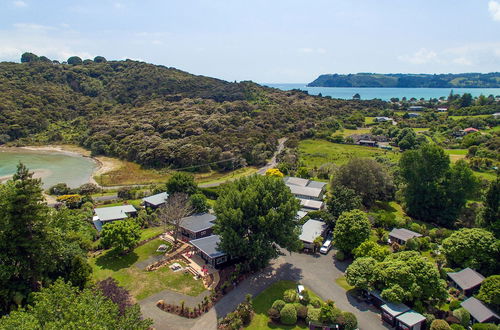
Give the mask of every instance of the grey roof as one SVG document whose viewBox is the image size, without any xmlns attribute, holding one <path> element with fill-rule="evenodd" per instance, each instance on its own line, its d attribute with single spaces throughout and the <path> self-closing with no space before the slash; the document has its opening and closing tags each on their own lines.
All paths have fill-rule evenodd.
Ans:
<svg viewBox="0 0 500 330">
<path fill-rule="evenodd" d="M 381 306 L 380 308 L 392 316 L 395 317 L 401 314 L 410 310 L 411 309 L 407 306 L 403 304 L 397 304 L 389 302 L 387 302 L 387 303 Z"/>
<path fill-rule="evenodd" d="M 300 203 L 301 207 L 311 209 L 318 210 L 322 208 L 323 204 L 323 202 L 314 200 L 303 199 L 299 198 Z"/>
<path fill-rule="evenodd" d="M 211 228 L 214 224 L 213 221 L 215 221 L 216 217 L 209 213 L 201 213 L 199 214 L 195 214 L 188 217 L 183 218 L 180 223 L 180 227 L 195 233 L 204 230 Z"/>
<path fill-rule="evenodd" d="M 168 196 L 169 196 L 167 192 L 163 192 L 161 193 L 146 197 L 142 199 L 143 201 L 155 206 L 159 206 L 163 204 L 167 201 Z"/>
<path fill-rule="evenodd" d="M 299 210 L 297 213 L 296 218 L 300 220 L 301 219 L 305 216 L 306 216 L 308 212 L 304 210 Z"/>
<path fill-rule="evenodd" d="M 489 320 L 492 318 L 500 319 L 500 317 L 483 304 L 481 301 L 474 297 L 471 297 L 461 303 L 461 306 L 469 312 L 473 318 L 479 322 L 484 322 Z"/>
<path fill-rule="evenodd" d="M 310 219 L 302 226 L 302 231 L 299 237 L 300 240 L 309 243 L 311 243 L 319 236 L 324 232 L 326 225 L 324 222 L 318 220 Z"/>
<path fill-rule="evenodd" d="M 98 208 L 94 209 L 95 213 L 99 218 L 100 221 L 106 221 L 119 220 L 124 219 L 128 217 L 128 213 L 132 213 L 137 212 L 133 205 L 127 205 L 108 207 Z"/>
<path fill-rule="evenodd" d="M 287 185 L 290 189 L 292 194 L 297 195 L 299 195 L 317 198 L 321 197 L 322 189 L 316 188 L 304 187 L 291 184 L 287 184 Z"/>
<path fill-rule="evenodd" d="M 304 187 L 315 188 L 323 189 L 323 187 L 327 185 L 326 184 L 325 182 L 315 181 L 307 179 L 296 177 L 285 177 L 284 180 L 286 185 L 292 185 Z"/>
<path fill-rule="evenodd" d="M 447 274 L 462 290 L 465 290 L 473 288 L 481 284 L 484 279 L 482 275 L 470 268 L 466 268 L 458 272 L 451 272 Z"/>
<path fill-rule="evenodd" d="M 412 310 L 409 311 L 396 317 L 397 320 L 411 327 L 412 326 L 426 320 L 426 317 Z"/>
<path fill-rule="evenodd" d="M 404 228 L 393 228 L 389 234 L 389 237 L 394 237 L 401 240 L 405 241 L 405 242 L 410 239 L 416 237 L 421 237 L 422 235 L 420 234 Z"/>
<path fill-rule="evenodd" d="M 204 253 L 212 258 L 220 257 L 225 255 L 225 253 L 218 250 L 218 245 L 220 242 L 220 237 L 217 235 L 213 235 L 202 238 L 193 240 L 190 241 L 191 244 Z"/>
</svg>

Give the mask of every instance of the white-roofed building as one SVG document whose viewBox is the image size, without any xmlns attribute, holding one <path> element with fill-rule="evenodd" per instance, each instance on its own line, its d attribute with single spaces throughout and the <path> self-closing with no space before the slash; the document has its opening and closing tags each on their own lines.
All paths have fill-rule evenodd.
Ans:
<svg viewBox="0 0 500 330">
<path fill-rule="evenodd" d="M 299 239 L 303 242 L 304 248 L 312 250 L 314 247 L 314 241 L 318 236 L 323 236 L 327 227 L 325 222 L 313 219 L 309 219 L 302 227 L 301 233 Z"/>
<path fill-rule="evenodd" d="M 153 209 L 155 209 L 165 204 L 169 196 L 167 192 L 163 192 L 158 194 L 157 194 L 143 198 L 142 200 L 145 207 L 149 207 Z"/>
<path fill-rule="evenodd" d="M 99 232 L 104 224 L 119 220 L 122 220 L 137 214 L 137 210 L 131 205 L 127 204 L 127 205 L 118 206 L 98 208 L 94 209 L 95 216 L 93 218 L 94 225 Z"/>
</svg>

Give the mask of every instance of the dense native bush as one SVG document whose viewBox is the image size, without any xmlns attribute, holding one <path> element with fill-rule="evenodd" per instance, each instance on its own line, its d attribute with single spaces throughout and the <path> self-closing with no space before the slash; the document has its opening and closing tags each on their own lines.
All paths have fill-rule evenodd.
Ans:
<svg viewBox="0 0 500 330">
<path fill-rule="evenodd" d="M 292 325 L 296 323 L 297 321 L 297 311 L 294 305 L 292 304 L 286 304 L 280 312 L 281 317 L 280 318 L 281 323 L 285 324 L 286 325 Z"/>
</svg>

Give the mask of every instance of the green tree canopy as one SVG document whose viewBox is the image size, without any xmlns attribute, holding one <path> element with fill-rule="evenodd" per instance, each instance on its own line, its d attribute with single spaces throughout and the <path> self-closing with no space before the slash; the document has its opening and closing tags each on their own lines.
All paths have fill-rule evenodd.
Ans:
<svg viewBox="0 0 500 330">
<path fill-rule="evenodd" d="M 22 54 L 21 59 L 21 63 L 25 63 L 36 62 L 40 59 L 39 58 L 38 56 L 34 54 L 29 52 L 26 52 Z"/>
<path fill-rule="evenodd" d="M 205 195 L 200 193 L 197 193 L 190 196 L 189 200 L 192 207 L 194 213 L 203 213 L 208 212 L 209 208 L 209 206 L 207 202 L 207 199 Z"/>
<path fill-rule="evenodd" d="M 363 242 L 369 238 L 371 225 L 365 213 L 359 210 L 353 210 L 351 211 L 342 213 L 336 222 L 334 233 L 334 241 L 337 248 L 342 251 L 349 254 Z"/>
<path fill-rule="evenodd" d="M 394 195 L 395 189 L 391 175 L 387 172 L 386 168 L 375 160 L 368 158 L 353 158 L 346 164 L 341 166 L 334 176 L 333 183 L 333 191 L 339 190 L 340 185 L 354 190 L 361 198 L 364 205 L 369 206 L 373 204 L 377 200 L 391 200 Z"/>
<path fill-rule="evenodd" d="M 107 62 L 106 58 L 102 56 L 97 56 L 94 58 L 94 62 L 97 63 L 102 63 Z"/>
<path fill-rule="evenodd" d="M 500 309 L 500 275 L 493 275 L 486 278 L 482 283 L 477 297 L 484 302 L 493 306 L 494 309 L 496 310 Z"/>
<path fill-rule="evenodd" d="M 112 247 L 115 251 L 119 252 L 123 252 L 134 248 L 139 241 L 140 237 L 140 229 L 138 224 L 134 220 L 129 219 L 116 221 L 108 224 L 105 224 L 101 232 L 101 238 L 102 244 L 106 247 Z"/>
<path fill-rule="evenodd" d="M 166 184 L 166 187 L 169 194 L 178 193 L 184 193 L 189 195 L 193 195 L 197 192 L 198 188 L 194 180 L 194 176 L 191 174 L 183 172 L 175 172 L 170 178 Z"/>
<path fill-rule="evenodd" d="M 497 273 L 499 269 L 498 259 L 500 261 L 499 248 L 499 244 L 491 232 L 478 228 L 464 228 L 454 232 L 451 236 L 443 240 L 442 247 L 443 252 L 450 266 L 464 268 L 469 267 L 477 270 L 485 275 Z"/>
<path fill-rule="evenodd" d="M 356 258 L 363 257 L 371 257 L 378 261 L 383 261 L 387 255 L 391 254 L 387 246 L 384 247 L 371 240 L 366 240 L 353 250 L 353 253 Z"/>
<path fill-rule="evenodd" d="M 33 303 L 26 308 L 15 311 L 0 319 L 0 328 L 5 329 L 127 329 L 148 329 L 152 324 L 151 319 L 143 320 L 138 305 L 127 308 L 122 315 L 117 305 L 103 295 L 98 289 L 88 288 L 81 291 L 67 283 L 58 280 L 51 286 L 33 294 Z"/>
<path fill-rule="evenodd" d="M 403 193 L 408 214 L 420 220 L 436 222 L 446 226 L 452 226 L 465 205 L 468 197 L 473 196 L 477 188 L 477 181 L 474 177 L 472 172 L 464 161 L 459 161 L 451 168 L 449 157 L 440 146 L 432 144 L 425 144 L 418 149 L 407 151 L 403 154 L 400 160 L 400 174 L 405 186 Z"/>
<path fill-rule="evenodd" d="M 333 185 L 332 183 L 331 187 L 332 187 L 330 196 L 328 197 L 327 204 L 329 212 L 337 219 L 343 212 L 350 211 L 354 209 L 359 209 L 361 206 L 361 197 L 352 189 L 346 187 L 342 185 Z"/>
<path fill-rule="evenodd" d="M 67 63 L 71 65 L 79 65 L 83 64 L 83 62 L 81 58 L 77 56 L 73 56 L 68 58 Z"/>
<path fill-rule="evenodd" d="M 278 256 L 279 247 L 291 250 L 296 250 L 300 247 L 298 223 L 295 218 L 300 205 L 280 178 L 265 176 L 252 176 L 237 180 L 224 187 L 215 205 L 215 212 L 217 216 L 217 221 L 213 231 L 221 236 L 220 249 L 224 251 L 233 257 L 241 258 L 243 262 L 248 264 L 251 269 L 261 268 L 267 265 L 270 260 Z"/>
<path fill-rule="evenodd" d="M 370 287 L 374 282 L 374 275 L 375 267 L 378 261 L 371 257 L 361 257 L 355 259 L 353 263 L 347 268 L 346 273 L 346 279 L 348 284 L 357 288 L 366 290 L 370 289 Z"/>
<path fill-rule="evenodd" d="M 481 223 L 483 227 L 493 232 L 497 238 L 500 238 L 500 179 L 498 176 L 496 180 L 491 182 L 489 187 L 485 195 L 484 200 L 484 207 L 483 211 L 481 215 Z"/>
</svg>

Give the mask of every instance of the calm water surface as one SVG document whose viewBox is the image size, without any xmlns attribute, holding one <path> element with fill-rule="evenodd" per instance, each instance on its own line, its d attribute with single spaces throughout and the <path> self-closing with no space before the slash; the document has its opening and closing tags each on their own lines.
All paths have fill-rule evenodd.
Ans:
<svg viewBox="0 0 500 330">
<path fill-rule="evenodd" d="M 264 84 L 263 85 L 276 88 L 283 90 L 299 89 L 307 91 L 312 95 L 317 95 L 320 93 L 324 96 L 331 96 L 332 98 L 351 99 L 354 94 L 359 93 L 361 98 L 366 100 L 378 98 L 387 101 L 394 97 L 399 98 L 406 97 L 407 99 L 414 98 L 418 99 L 423 98 L 427 99 L 432 98 L 447 97 L 453 89 L 453 94 L 458 94 L 469 93 L 473 96 L 486 95 L 500 95 L 500 88 L 427 88 L 374 88 L 342 87 L 307 87 L 306 84 Z"/>
<path fill-rule="evenodd" d="M 85 183 L 89 182 L 93 172 L 97 165 L 92 159 L 71 153 L 66 153 L 47 151 L 34 151 L 22 149 L 0 149 L 0 178 L 14 174 L 18 163 L 21 162 L 27 166 L 30 171 L 34 171 L 36 175 L 42 178 L 44 189 L 58 183 L 63 182 L 73 188 Z"/>
</svg>

